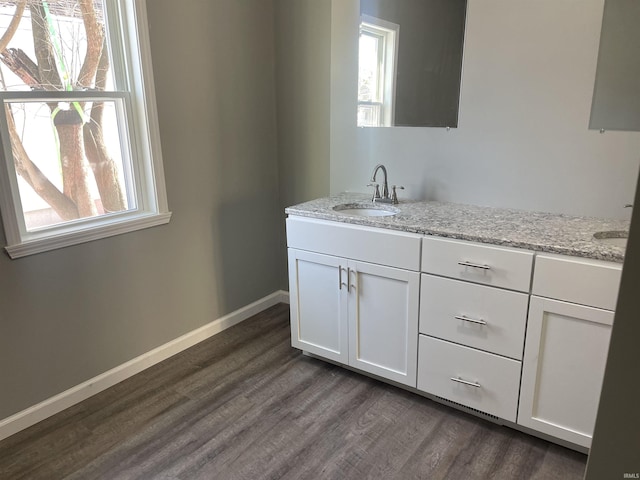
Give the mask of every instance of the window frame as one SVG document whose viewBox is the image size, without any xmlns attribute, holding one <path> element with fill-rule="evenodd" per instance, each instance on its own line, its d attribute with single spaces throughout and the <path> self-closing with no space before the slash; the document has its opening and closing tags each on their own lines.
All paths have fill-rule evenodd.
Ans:
<svg viewBox="0 0 640 480">
<path fill-rule="evenodd" d="M 109 39 L 113 66 L 116 62 L 124 68 L 113 68 L 113 75 L 117 76 L 116 85 L 124 86 L 125 91 L 55 91 L 20 91 L 0 92 L 0 136 L 3 144 L 0 166 L 0 206 L 7 244 L 4 248 L 12 259 L 169 223 L 171 216 L 168 206 L 162 158 L 148 26 L 146 0 L 105 0 L 106 19 L 105 32 Z M 65 222 L 47 227 L 27 231 L 25 226 L 13 157 L 6 116 L 4 109 L 7 103 L 42 101 L 47 100 L 114 100 L 122 104 L 120 115 L 126 125 L 127 135 L 121 136 L 121 144 L 126 142 L 129 148 L 121 148 L 126 155 L 127 149 L 135 180 L 135 209 Z"/>
</svg>

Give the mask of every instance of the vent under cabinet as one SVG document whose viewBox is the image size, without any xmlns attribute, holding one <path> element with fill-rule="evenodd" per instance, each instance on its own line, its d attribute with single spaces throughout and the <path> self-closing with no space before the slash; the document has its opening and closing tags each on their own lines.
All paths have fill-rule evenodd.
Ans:
<svg viewBox="0 0 640 480">
<path fill-rule="evenodd" d="M 449 405 L 453 407 L 471 414 L 477 416 L 481 417 L 489 421 L 502 425 L 505 422 L 501 418 L 473 408 L 467 406 L 436 395 L 432 395 L 432 398 L 436 399 L 440 402 Z"/>
</svg>

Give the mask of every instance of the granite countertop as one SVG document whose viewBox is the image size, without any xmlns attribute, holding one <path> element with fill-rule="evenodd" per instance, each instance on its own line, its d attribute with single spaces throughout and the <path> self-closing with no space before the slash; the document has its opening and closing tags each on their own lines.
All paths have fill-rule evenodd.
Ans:
<svg viewBox="0 0 640 480">
<path fill-rule="evenodd" d="M 352 204 L 372 206 L 370 195 L 355 193 L 345 193 L 320 199 L 285 208 L 287 214 L 416 233 L 552 253 L 617 262 L 623 262 L 625 251 L 623 247 L 598 242 L 593 236 L 596 231 L 628 232 L 630 222 L 626 220 L 605 219 L 538 212 L 429 201 L 402 201 L 396 205 L 378 204 L 377 208 L 398 211 L 394 216 L 369 217 L 349 215 L 335 211 L 333 207 Z"/>
</svg>

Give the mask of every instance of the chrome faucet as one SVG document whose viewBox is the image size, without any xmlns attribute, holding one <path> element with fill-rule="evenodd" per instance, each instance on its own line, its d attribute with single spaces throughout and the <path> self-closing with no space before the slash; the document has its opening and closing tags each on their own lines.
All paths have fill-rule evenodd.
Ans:
<svg viewBox="0 0 640 480">
<path fill-rule="evenodd" d="M 382 163 L 375 166 L 372 176 L 371 181 L 367 186 L 370 186 L 374 187 L 374 192 L 372 198 L 372 202 L 387 203 L 397 204 L 398 200 L 397 196 L 396 189 L 404 189 L 404 187 L 395 185 L 392 186 L 392 196 L 389 195 L 388 177 L 386 168 Z M 376 182 L 376 178 L 377 174 L 380 169 L 382 170 L 384 177 L 382 187 L 382 194 L 380 191 L 380 184 Z"/>
<path fill-rule="evenodd" d="M 388 177 L 386 167 L 382 164 L 378 164 L 374 169 L 371 180 L 372 183 L 371 186 L 375 186 L 375 190 L 374 195 L 372 201 L 374 202 L 378 200 L 389 199 L 388 182 Z M 384 176 L 384 181 L 383 185 L 382 196 L 380 195 L 379 186 L 376 182 L 376 178 L 377 174 L 381 168 Z"/>
</svg>

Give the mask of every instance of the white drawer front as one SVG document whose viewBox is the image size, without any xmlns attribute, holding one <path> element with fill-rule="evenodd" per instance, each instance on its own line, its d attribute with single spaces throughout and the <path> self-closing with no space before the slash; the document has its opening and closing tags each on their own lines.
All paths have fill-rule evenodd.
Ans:
<svg viewBox="0 0 640 480">
<path fill-rule="evenodd" d="M 508 248 L 491 246 L 469 242 L 450 240 L 432 237 L 424 237 L 423 242 L 422 262 L 421 267 L 423 272 L 479 283 L 526 292 L 529 292 L 533 258 L 533 252 Z"/>
<path fill-rule="evenodd" d="M 509 291 L 455 280 L 423 274 L 421 281 L 421 304 L 419 328 L 421 333 L 451 341 L 516 359 L 522 359 L 528 300 L 528 294 Z"/>
<path fill-rule="evenodd" d="M 600 261 L 574 257 L 540 254 L 536 256 L 532 293 L 536 295 L 609 310 L 615 310 L 621 275 L 622 265 L 617 263 Z"/>
<path fill-rule="evenodd" d="M 516 418 L 520 378 L 521 362 L 421 335 L 419 337 L 418 372 L 417 389 L 510 421 L 515 422 Z"/>
<path fill-rule="evenodd" d="M 420 263 L 421 235 L 395 231 L 299 217 L 289 217 L 286 222 L 287 230 L 287 247 L 303 250 L 348 258 L 367 262 L 410 270 L 419 271 Z"/>
</svg>

